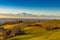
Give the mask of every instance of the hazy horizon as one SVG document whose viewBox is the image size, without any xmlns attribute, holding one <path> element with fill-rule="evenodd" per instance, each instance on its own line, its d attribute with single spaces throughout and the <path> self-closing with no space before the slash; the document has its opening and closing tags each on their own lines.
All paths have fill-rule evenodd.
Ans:
<svg viewBox="0 0 60 40">
<path fill-rule="evenodd" d="M 41 15 L 54 16 L 60 16 L 60 1 L 58 0 L 0 0 L 0 16 L 1 14 L 1 13 L 6 14 L 16 14 L 26 12 L 28 14 Z M 12 17 L 12 16 L 11 15 L 11 17 Z M 15 16 L 14 15 L 14 17 L 15 17 Z"/>
</svg>

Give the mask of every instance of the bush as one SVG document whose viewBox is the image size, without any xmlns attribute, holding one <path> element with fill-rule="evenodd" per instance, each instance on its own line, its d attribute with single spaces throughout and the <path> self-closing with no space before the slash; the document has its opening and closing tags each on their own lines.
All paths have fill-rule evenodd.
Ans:
<svg viewBox="0 0 60 40">
<path fill-rule="evenodd" d="M 45 28 L 48 30 L 51 30 L 60 29 L 58 26 L 50 26 Z"/>
</svg>

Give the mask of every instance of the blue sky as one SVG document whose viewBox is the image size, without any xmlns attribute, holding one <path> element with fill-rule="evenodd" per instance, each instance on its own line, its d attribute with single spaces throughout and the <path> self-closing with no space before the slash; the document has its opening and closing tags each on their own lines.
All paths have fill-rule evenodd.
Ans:
<svg viewBox="0 0 60 40">
<path fill-rule="evenodd" d="M 13 14 L 17 13 L 21 13 L 24 12 L 31 14 L 44 15 L 56 15 L 60 16 L 60 0 L 0 0 L 0 13 L 15 13 Z"/>
</svg>

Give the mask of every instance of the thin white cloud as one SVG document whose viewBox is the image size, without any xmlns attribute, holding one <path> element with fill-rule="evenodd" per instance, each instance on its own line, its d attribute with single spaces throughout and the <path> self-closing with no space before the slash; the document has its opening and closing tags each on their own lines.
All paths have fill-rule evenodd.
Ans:
<svg viewBox="0 0 60 40">
<path fill-rule="evenodd" d="M 51 11 L 53 10 L 49 11 L 51 10 L 46 10 L 42 9 L 44 10 L 40 9 L 28 9 L 24 8 L 26 9 L 22 8 L 17 8 L 5 7 L 1 6 L 0 9 L 0 13 L 1 13 L 7 14 L 6 13 L 10 14 L 8 13 L 13 14 L 25 12 L 29 14 L 40 15 L 51 15 L 60 16 L 60 11 Z"/>
</svg>

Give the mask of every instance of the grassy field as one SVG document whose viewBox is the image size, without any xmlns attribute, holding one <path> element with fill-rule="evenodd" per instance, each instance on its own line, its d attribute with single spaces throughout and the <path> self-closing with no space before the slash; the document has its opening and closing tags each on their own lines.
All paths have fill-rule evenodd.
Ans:
<svg viewBox="0 0 60 40">
<path fill-rule="evenodd" d="M 14 38 L 10 38 L 7 40 L 60 40 L 60 30 L 55 30 L 47 31 L 42 28 L 37 27 L 33 27 L 29 29 L 29 26 L 27 29 L 25 28 L 26 35 L 22 35 L 13 37 Z"/>
<path fill-rule="evenodd" d="M 36 23 L 34 23 L 35 24 L 37 23 L 37 24 L 41 24 L 42 25 L 42 27 L 38 27 L 38 26 L 26 26 L 26 24 L 28 24 L 28 23 L 23 23 L 22 25 L 26 27 L 23 27 L 23 30 L 24 30 L 25 34 L 23 35 L 14 36 L 15 36 L 6 40 L 60 40 L 60 29 L 53 29 L 54 28 L 57 26 L 57 27 L 60 27 L 59 23 L 60 24 L 60 20 L 53 20 L 53 21 L 48 21 L 48 22 L 36 22 Z M 13 27 L 13 26 L 18 25 L 18 24 L 14 24 L 14 25 L 6 25 L 4 26 L 5 28 Z M 47 30 L 45 29 L 48 26 L 49 28 L 52 27 L 52 29 L 51 30 Z M 19 24 L 19 26 L 22 26 Z M 30 24 L 30 23 L 29 23 Z M 23 24 L 24 24 L 24 25 Z"/>
</svg>

